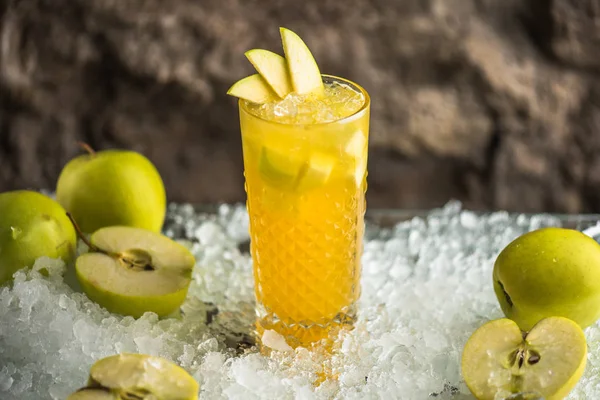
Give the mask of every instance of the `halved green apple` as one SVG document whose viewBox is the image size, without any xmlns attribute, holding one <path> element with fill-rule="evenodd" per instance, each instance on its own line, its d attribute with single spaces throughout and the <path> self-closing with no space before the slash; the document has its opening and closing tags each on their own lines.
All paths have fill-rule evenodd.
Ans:
<svg viewBox="0 0 600 400">
<path fill-rule="evenodd" d="M 301 38 L 295 33 L 288 29 L 281 27 L 280 32 L 285 55 L 287 62 L 291 80 L 294 91 L 299 94 L 312 94 L 320 96 L 324 93 L 324 88 L 320 71 L 318 66 L 310 50 Z"/>
<path fill-rule="evenodd" d="M 192 279 L 191 275 L 195 264 L 195 258 L 186 247 L 161 234 L 137 228 L 121 226 L 100 228 L 93 234 L 89 243 L 90 251 L 80 256 L 76 261 L 75 271 L 82 288 L 89 298 L 111 312 L 138 318 L 146 312 L 153 312 L 162 317 L 169 316 L 178 309 L 185 299 Z"/>
<path fill-rule="evenodd" d="M 285 58 L 271 51 L 260 49 L 253 49 L 246 52 L 245 55 L 262 77 L 279 97 L 284 98 L 293 90 L 289 75 L 288 66 Z"/>
<path fill-rule="evenodd" d="M 585 369 L 587 356 L 587 346 L 585 336 L 579 325 L 571 320 L 561 317 L 549 317 L 540 321 L 528 332 L 522 332 L 514 321 L 505 318 L 488 322 L 475 331 L 466 343 L 462 357 L 461 368 L 467 386 L 477 399 L 485 400 L 506 399 L 512 394 L 511 398 L 519 399 L 531 398 L 525 394 L 537 394 L 546 400 L 560 400 L 566 397 L 580 379 Z"/>
<path fill-rule="evenodd" d="M 233 84 L 227 92 L 229 95 L 243 99 L 251 102 L 260 104 L 278 100 L 277 95 L 271 88 L 260 74 L 255 74 L 240 80 Z"/>
<path fill-rule="evenodd" d="M 179 366 L 163 358 L 142 354 L 121 353 L 101 359 L 93 364 L 90 370 L 87 386 L 79 390 L 70 396 L 67 400 L 140 400 L 144 399 L 151 400 L 194 400 L 198 398 L 199 384 L 188 372 Z"/>
</svg>

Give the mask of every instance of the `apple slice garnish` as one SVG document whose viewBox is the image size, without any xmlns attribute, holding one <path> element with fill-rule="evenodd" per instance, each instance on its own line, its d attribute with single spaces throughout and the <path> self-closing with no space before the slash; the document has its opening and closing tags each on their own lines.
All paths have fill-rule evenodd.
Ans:
<svg viewBox="0 0 600 400">
<path fill-rule="evenodd" d="M 233 84 L 227 92 L 229 95 L 255 103 L 261 104 L 277 100 L 278 98 L 277 94 L 273 91 L 264 79 L 260 74 L 256 74 L 249 76 L 242 79 Z"/>
<path fill-rule="evenodd" d="M 280 98 L 284 98 L 293 90 L 289 75 L 288 66 L 285 58 L 271 51 L 260 49 L 253 49 L 246 52 L 245 55 L 266 82 Z"/>
<path fill-rule="evenodd" d="M 300 177 L 299 181 L 295 190 L 299 192 L 304 192 L 323 185 L 327 182 L 333 171 L 337 163 L 336 157 L 331 155 L 318 153 L 313 153 L 309 158 Z"/>
<path fill-rule="evenodd" d="M 274 147 L 265 147 L 262 148 L 259 163 L 259 170 L 263 179 L 270 184 L 281 189 L 292 189 L 296 183 L 304 164 L 304 160 L 297 156 L 291 155 L 287 150 Z"/>
<path fill-rule="evenodd" d="M 281 27 L 280 32 L 285 55 L 294 92 L 301 94 L 312 94 L 320 96 L 324 93 L 324 88 L 320 71 L 318 66 L 312 54 L 302 39 L 295 33 L 288 29 Z"/>
<path fill-rule="evenodd" d="M 354 175 L 357 186 L 358 185 L 362 184 L 366 172 L 367 164 L 367 137 L 362 131 L 358 130 L 352 136 L 344 148 L 344 153 L 353 159 L 355 164 Z"/>
</svg>

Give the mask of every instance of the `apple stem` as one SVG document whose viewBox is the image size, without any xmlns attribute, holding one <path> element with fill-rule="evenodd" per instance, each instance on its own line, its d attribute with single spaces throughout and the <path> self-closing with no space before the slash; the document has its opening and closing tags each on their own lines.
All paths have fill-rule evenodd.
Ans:
<svg viewBox="0 0 600 400">
<path fill-rule="evenodd" d="M 88 152 L 91 157 L 93 157 L 97 154 L 96 153 L 92 147 L 86 143 L 84 142 L 78 141 L 80 142 L 77 142 L 81 148 Z"/>
<path fill-rule="evenodd" d="M 91 250 L 95 252 L 99 252 L 101 250 L 100 249 L 93 245 L 85 236 L 81 230 L 71 214 L 71 213 L 67 212 L 66 214 L 75 228 L 76 232 L 79 237 L 89 248 Z"/>
</svg>

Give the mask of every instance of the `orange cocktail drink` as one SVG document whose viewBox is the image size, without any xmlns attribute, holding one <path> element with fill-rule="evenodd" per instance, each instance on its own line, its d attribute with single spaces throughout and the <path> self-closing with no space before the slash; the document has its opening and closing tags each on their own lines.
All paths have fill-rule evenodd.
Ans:
<svg viewBox="0 0 600 400">
<path fill-rule="evenodd" d="M 240 99 L 240 115 L 253 264 L 260 329 L 272 329 L 284 335 L 289 343 L 304 344 L 321 338 L 332 328 L 352 320 L 355 312 L 354 307 L 360 293 L 360 261 L 364 228 L 366 175 L 369 123 L 369 99 L 367 93 L 357 85 L 339 78 L 324 76 L 325 97 L 317 102 L 304 99 L 290 100 L 267 107 L 259 107 Z"/>
<path fill-rule="evenodd" d="M 351 324 L 355 316 L 355 306 L 360 294 L 361 257 L 364 228 L 370 101 L 367 91 L 347 79 L 321 74 L 306 44 L 292 31 L 280 28 L 286 58 L 267 50 L 255 49 L 245 53 L 259 73 L 239 80 L 227 92 L 239 98 L 240 119 L 244 164 L 258 320 L 257 329 L 259 336 L 267 330 L 273 330 L 282 335 L 290 346 L 306 345 L 331 336 L 331 331 Z"/>
</svg>

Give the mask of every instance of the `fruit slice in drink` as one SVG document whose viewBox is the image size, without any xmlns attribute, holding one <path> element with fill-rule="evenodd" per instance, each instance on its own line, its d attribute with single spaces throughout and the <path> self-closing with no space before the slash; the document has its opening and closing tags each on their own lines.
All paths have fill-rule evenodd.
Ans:
<svg viewBox="0 0 600 400">
<path fill-rule="evenodd" d="M 288 155 L 285 149 L 279 149 L 275 147 L 270 147 L 264 146 L 261 151 L 259 163 L 259 170 L 265 181 L 278 188 L 283 189 L 292 189 L 294 188 L 304 164 L 303 160 L 297 156 L 292 156 Z"/>
</svg>

